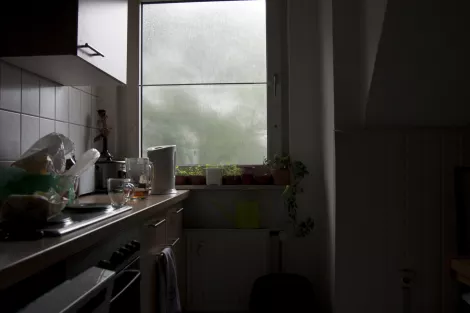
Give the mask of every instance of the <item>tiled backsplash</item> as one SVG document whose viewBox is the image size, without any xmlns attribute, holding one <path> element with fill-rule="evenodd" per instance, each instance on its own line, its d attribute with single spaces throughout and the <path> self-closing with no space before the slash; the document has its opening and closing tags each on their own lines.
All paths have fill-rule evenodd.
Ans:
<svg viewBox="0 0 470 313">
<path fill-rule="evenodd" d="M 55 131 L 69 137 L 75 144 L 76 153 L 77 157 L 93 146 L 93 138 L 96 133 L 97 102 L 96 89 L 91 87 L 76 87 L 62 86 L 1 61 L 0 62 L 0 165 L 7 165 L 16 160 L 37 140 L 41 137 Z M 94 172 L 92 168 L 80 178 L 80 193 L 92 192 L 94 188 Z"/>
</svg>

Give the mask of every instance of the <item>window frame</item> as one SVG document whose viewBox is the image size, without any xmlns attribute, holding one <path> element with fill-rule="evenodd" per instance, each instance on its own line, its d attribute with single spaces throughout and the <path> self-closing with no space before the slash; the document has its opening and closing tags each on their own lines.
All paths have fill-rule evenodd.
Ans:
<svg viewBox="0 0 470 313">
<path fill-rule="evenodd" d="M 288 130 L 289 116 L 288 108 L 287 37 L 287 0 L 265 0 L 266 4 L 266 35 L 267 97 L 267 157 L 272 158 L 276 153 L 287 154 L 289 150 L 289 135 Z M 143 105 L 142 101 L 143 97 L 143 87 L 147 86 L 143 84 L 143 42 L 142 38 L 143 34 L 143 10 L 145 5 L 153 5 L 175 3 L 210 2 L 257 1 L 255 0 L 189 0 L 185 1 L 177 0 L 163 0 L 153 1 L 141 0 L 140 9 L 140 22 L 139 39 L 140 41 L 139 62 L 139 154 L 142 158 L 144 154 L 143 147 L 143 126 L 142 119 Z M 263 164 L 235 164 L 241 167 L 248 166 L 260 166 Z M 192 164 L 180 166 L 185 167 L 204 164 Z"/>
</svg>

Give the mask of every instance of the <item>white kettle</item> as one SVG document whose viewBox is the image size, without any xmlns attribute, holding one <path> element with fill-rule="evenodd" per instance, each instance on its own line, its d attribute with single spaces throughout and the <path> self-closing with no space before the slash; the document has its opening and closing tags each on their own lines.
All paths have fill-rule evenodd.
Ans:
<svg viewBox="0 0 470 313">
<path fill-rule="evenodd" d="M 176 152 L 176 145 L 167 145 L 161 146 L 151 147 L 147 149 L 147 155 L 149 159 L 153 164 L 153 174 L 151 194 L 156 195 L 167 194 L 171 194 L 176 193 L 175 184 L 175 174 Z"/>
</svg>

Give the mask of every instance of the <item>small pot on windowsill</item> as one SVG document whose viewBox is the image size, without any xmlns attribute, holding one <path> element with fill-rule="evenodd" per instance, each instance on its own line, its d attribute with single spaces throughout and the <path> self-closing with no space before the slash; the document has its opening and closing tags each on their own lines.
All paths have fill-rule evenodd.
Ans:
<svg viewBox="0 0 470 313">
<path fill-rule="evenodd" d="M 255 170 L 254 167 L 244 167 L 243 169 L 242 180 L 242 184 L 245 185 L 252 185 L 255 183 L 254 180 L 254 174 Z"/>
<path fill-rule="evenodd" d="M 289 185 L 290 183 L 290 170 L 287 168 L 282 168 L 280 169 L 271 169 L 271 173 L 274 183 L 274 185 Z"/>
<path fill-rule="evenodd" d="M 269 174 L 266 174 L 262 175 L 255 175 L 254 177 L 254 181 L 256 185 L 272 185 L 272 176 Z"/>
<path fill-rule="evenodd" d="M 206 177 L 202 175 L 198 175 L 196 176 L 192 176 L 188 177 L 191 185 L 206 185 Z"/>
<path fill-rule="evenodd" d="M 188 177 L 186 176 L 181 176 L 177 175 L 176 177 L 175 175 L 175 185 L 187 185 L 188 183 Z"/>
<path fill-rule="evenodd" d="M 240 185 L 242 182 L 242 177 L 240 176 L 223 176 L 223 184 L 226 185 Z"/>
</svg>

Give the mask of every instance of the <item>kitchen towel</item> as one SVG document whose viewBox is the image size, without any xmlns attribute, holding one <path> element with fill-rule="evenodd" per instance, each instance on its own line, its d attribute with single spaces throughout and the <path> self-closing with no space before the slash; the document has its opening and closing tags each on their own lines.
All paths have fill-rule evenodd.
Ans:
<svg viewBox="0 0 470 313">
<path fill-rule="evenodd" d="M 165 301 L 166 313 L 181 313 L 181 307 L 178 287 L 177 283 L 177 279 L 176 264 L 175 256 L 171 248 L 168 247 L 162 250 L 164 264 L 166 287 L 166 294 Z"/>
</svg>

